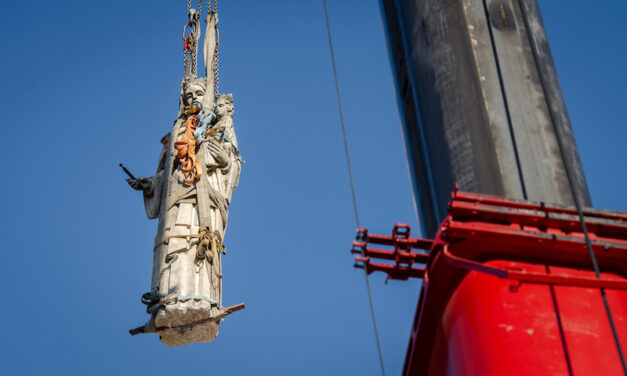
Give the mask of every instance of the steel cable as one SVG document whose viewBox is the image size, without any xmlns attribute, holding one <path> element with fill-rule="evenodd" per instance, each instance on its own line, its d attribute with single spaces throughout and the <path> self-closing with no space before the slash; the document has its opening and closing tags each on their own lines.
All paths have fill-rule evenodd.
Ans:
<svg viewBox="0 0 627 376">
<path fill-rule="evenodd" d="M 562 158 L 569 188 L 581 223 L 582 229 L 594 272 L 597 278 L 600 278 L 600 270 L 596 256 L 590 238 L 585 220 L 581 201 L 575 186 L 572 167 L 567 161 L 565 149 L 562 139 L 563 134 L 556 122 L 552 111 L 549 111 L 550 118 L 557 136 L 558 149 Z M 600 288 L 602 298 L 617 350 L 624 374 L 627 376 L 627 363 L 622 348 L 608 299 L 604 288 Z M 533 55 L 537 70 L 541 73 L 536 49 L 532 48 Z M 526 12 L 522 12 L 524 25 L 527 30 L 531 30 Z M 540 78 L 545 97 L 548 98 L 545 83 L 540 73 Z M 519 6 L 524 9 L 523 5 L 519 1 Z M 533 45 L 530 39 L 529 43 Z M 547 103 L 550 109 L 550 103 Z"/>
<path fill-rule="evenodd" d="M 601 278 L 599 265 L 593 248 L 585 220 L 582 207 L 572 181 L 572 177 L 570 172 L 568 166 L 565 166 L 566 173 L 572 195 L 575 202 L 575 206 L 580 220 L 586 243 L 596 277 L 597 278 Z M 608 319 L 615 342 L 617 350 L 625 376 L 627 376 L 627 365 L 618 334 L 613 316 L 606 293 L 604 288 L 600 287 L 600 291 Z M 559 139 L 558 145 L 563 157 L 562 143 Z"/>
<path fill-rule="evenodd" d="M 351 190 L 355 219 L 357 227 L 361 228 L 360 223 L 353 176 L 350 158 L 346 131 L 342 107 L 336 66 L 333 46 L 327 8 L 326 0 L 323 0 L 324 11 L 332 65 L 337 99 L 340 120 L 343 138 L 344 147 Z M 364 268 L 364 273 L 373 325 L 382 375 L 385 376 L 385 369 L 376 319 L 372 294 L 369 281 L 367 268 Z"/>
</svg>

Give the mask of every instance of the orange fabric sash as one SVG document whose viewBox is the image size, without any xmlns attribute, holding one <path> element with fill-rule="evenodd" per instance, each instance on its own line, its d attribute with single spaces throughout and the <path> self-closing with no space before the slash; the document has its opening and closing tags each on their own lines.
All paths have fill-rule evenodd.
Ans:
<svg viewBox="0 0 627 376">
<path fill-rule="evenodd" d="M 190 185 L 198 181 L 202 173 L 201 167 L 196 155 L 196 141 L 194 135 L 194 133 L 198 124 L 198 116 L 192 115 L 184 123 L 185 128 L 181 127 L 178 132 L 178 139 L 175 143 L 175 145 L 177 152 L 176 156 L 180 163 L 179 169 L 183 172 L 185 183 Z"/>
</svg>

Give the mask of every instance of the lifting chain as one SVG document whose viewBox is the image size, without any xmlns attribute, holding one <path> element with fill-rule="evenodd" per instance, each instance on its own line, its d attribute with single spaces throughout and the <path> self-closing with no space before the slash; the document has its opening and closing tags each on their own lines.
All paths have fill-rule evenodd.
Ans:
<svg viewBox="0 0 627 376">
<path fill-rule="evenodd" d="M 219 93 L 219 43 L 220 41 L 218 29 L 216 27 L 216 34 L 217 36 L 216 40 L 216 44 L 213 62 L 213 66 L 214 86 L 214 97 L 217 98 Z"/>
<path fill-rule="evenodd" d="M 197 58 L 200 35 L 200 17 L 202 6 L 202 0 L 198 1 L 198 10 L 191 8 L 191 0 L 187 0 L 188 20 L 187 24 L 183 27 L 184 55 L 184 80 L 197 77 Z M 214 54 L 212 67 L 207 68 L 212 69 L 214 80 L 214 93 L 216 98 L 219 92 L 219 33 L 216 26 L 216 45 Z M 217 14 L 218 0 L 213 0 L 213 8 L 211 5 L 211 1 L 207 0 L 207 10 L 208 14 L 215 13 L 217 22 Z"/>
<path fill-rule="evenodd" d="M 197 59 L 198 43 L 200 35 L 200 14 L 197 10 L 189 8 L 188 13 L 188 22 L 184 27 L 182 36 L 184 43 L 184 78 L 193 78 L 197 76 Z M 187 0 L 189 5 L 191 0 Z"/>
<path fill-rule="evenodd" d="M 218 29 L 217 30 L 218 0 L 213 0 L 213 8 L 214 9 L 210 10 L 216 14 L 216 44 L 213 63 L 214 89 L 214 97 L 217 98 L 219 94 L 219 51 L 220 37 Z M 207 0 L 207 6 L 209 9 L 209 0 Z"/>
<path fill-rule="evenodd" d="M 190 11 L 191 7 L 191 0 L 188 0 L 187 3 L 187 8 L 188 12 Z M 198 9 L 199 14 L 201 9 L 202 4 L 202 0 L 199 0 Z M 214 0 L 214 5 L 216 2 L 216 0 Z"/>
<path fill-rule="evenodd" d="M 208 13 L 215 12 L 217 12 L 217 0 L 214 0 L 213 3 L 213 8 L 211 8 L 211 4 L 209 0 L 207 0 L 207 9 Z"/>
</svg>

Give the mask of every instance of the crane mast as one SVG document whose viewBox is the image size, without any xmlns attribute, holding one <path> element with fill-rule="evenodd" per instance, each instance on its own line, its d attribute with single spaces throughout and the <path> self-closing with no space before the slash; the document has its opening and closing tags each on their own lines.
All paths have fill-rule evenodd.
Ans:
<svg viewBox="0 0 627 376">
<path fill-rule="evenodd" d="M 625 356 L 627 325 L 627 214 L 593 208 L 537 0 L 380 0 L 394 75 L 416 205 L 424 239 L 411 237 L 409 225 L 396 223 L 391 236 L 371 234 L 366 228 L 359 228 L 352 250 L 357 265 L 367 273 L 384 272 L 390 280 L 423 279 L 403 369 L 403 375 L 527 375 L 531 374 L 580 375 L 627 375 Z"/>
<path fill-rule="evenodd" d="M 591 201 L 540 12 L 537 0 L 382 0 L 381 6 L 386 22 L 389 50 L 395 74 L 399 105 L 401 112 L 417 202 L 425 235 L 432 236 L 445 215 L 450 193 L 457 182 L 460 190 L 567 205 L 575 205 L 568 176 L 572 175 L 572 187 L 582 205 L 591 206 Z"/>
</svg>

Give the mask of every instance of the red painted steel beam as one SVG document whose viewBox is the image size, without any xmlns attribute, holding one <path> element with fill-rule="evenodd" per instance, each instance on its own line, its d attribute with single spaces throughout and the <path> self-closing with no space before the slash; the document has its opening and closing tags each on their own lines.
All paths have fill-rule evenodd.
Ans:
<svg viewBox="0 0 627 376">
<path fill-rule="evenodd" d="M 396 239 L 397 244 L 404 245 L 410 248 L 421 249 L 427 250 L 430 249 L 434 241 L 429 239 L 413 238 L 409 238 L 407 239 Z M 368 243 L 376 244 L 393 246 L 395 243 L 395 239 L 393 236 L 374 234 L 367 233 L 366 238 Z"/>
<path fill-rule="evenodd" d="M 363 254 L 363 256 L 388 260 L 398 260 L 399 262 L 425 264 L 428 258 L 428 254 L 415 252 L 387 250 L 367 247 L 365 243 L 353 242 L 353 249 L 350 251 L 355 254 Z"/>
<path fill-rule="evenodd" d="M 581 225 L 577 214 L 551 213 L 536 208 L 523 210 L 479 203 L 460 201 L 452 201 L 449 206 L 449 214 L 457 220 L 464 218 L 472 221 L 479 217 L 483 221 L 490 222 L 518 224 L 522 226 L 532 226 L 540 228 L 550 228 L 559 230 L 567 234 L 583 237 Z M 586 224 L 589 232 L 594 234 L 598 238 L 606 238 L 611 239 L 619 237 L 627 232 L 627 221 L 623 222 L 611 221 L 607 219 L 594 217 L 592 218 L 586 218 Z"/>
<path fill-rule="evenodd" d="M 410 267 L 399 265 L 371 262 L 369 257 L 356 256 L 355 261 L 364 263 L 355 265 L 358 268 L 365 268 L 368 274 L 369 274 L 375 271 L 381 271 L 387 273 L 390 279 L 406 280 L 410 277 L 415 278 L 423 278 L 425 270 L 424 268 Z"/>
<path fill-rule="evenodd" d="M 584 239 L 537 232 L 532 232 L 515 229 L 508 226 L 474 222 L 461 222 L 450 220 L 445 234 L 450 244 L 457 243 L 461 245 L 455 253 L 474 260 L 493 260 L 500 259 L 505 260 L 520 261 L 592 270 L 592 266 L 587 248 Z M 624 242 L 614 243 L 592 240 L 593 249 L 600 267 L 605 271 L 611 272 L 627 277 L 627 246 Z"/>
<path fill-rule="evenodd" d="M 457 191 L 452 194 L 452 202 L 466 201 L 517 209 L 541 210 L 550 213 L 558 213 L 574 215 L 578 215 L 577 210 L 571 207 L 566 207 L 553 204 L 549 204 L 541 202 L 534 202 L 519 200 L 497 196 L 461 191 Z M 610 220 L 627 222 L 627 213 L 615 211 L 583 208 L 583 215 L 588 218 L 593 217 L 608 219 Z"/>
<path fill-rule="evenodd" d="M 627 290 L 627 279 L 621 279 L 595 278 L 576 277 L 565 275 L 544 274 L 515 270 L 492 267 L 481 263 L 455 256 L 449 252 L 446 245 L 445 245 L 442 251 L 442 256 L 444 260 L 452 266 L 468 270 L 471 270 L 493 275 L 503 279 L 509 279 L 521 282 L 568 286 L 577 287 L 591 287 L 613 289 Z"/>
</svg>

